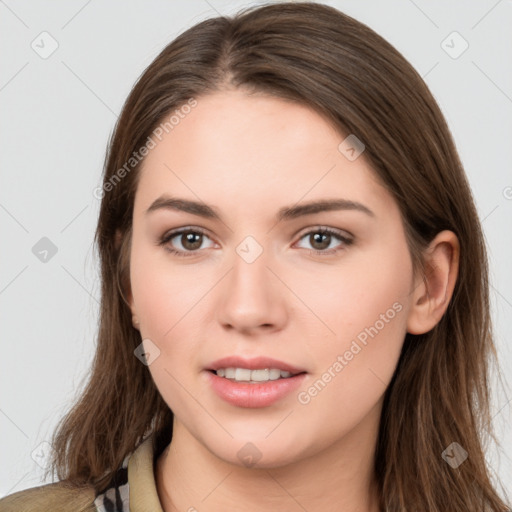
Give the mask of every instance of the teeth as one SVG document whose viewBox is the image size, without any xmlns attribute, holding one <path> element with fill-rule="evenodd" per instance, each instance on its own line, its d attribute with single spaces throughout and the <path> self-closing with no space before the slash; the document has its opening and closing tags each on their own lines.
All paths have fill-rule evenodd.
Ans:
<svg viewBox="0 0 512 512">
<path fill-rule="evenodd" d="M 246 381 L 251 380 L 251 370 L 248 369 L 236 368 L 235 373 L 234 379 L 238 381 Z"/>
<path fill-rule="evenodd" d="M 263 382 L 271 380 L 276 380 L 280 378 L 287 378 L 292 375 L 290 372 L 277 369 L 257 369 L 253 370 L 242 368 L 235 368 L 232 367 L 228 368 L 221 368 L 216 370 L 216 374 L 221 377 L 223 377 L 237 381 L 244 382 Z"/>
</svg>

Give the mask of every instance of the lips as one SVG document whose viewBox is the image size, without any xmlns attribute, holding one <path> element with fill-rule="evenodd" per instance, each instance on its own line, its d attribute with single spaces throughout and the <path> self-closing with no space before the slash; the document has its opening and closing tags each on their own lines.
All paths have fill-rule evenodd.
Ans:
<svg viewBox="0 0 512 512">
<path fill-rule="evenodd" d="M 214 371 L 205 371 L 203 375 L 206 385 L 221 399 L 232 406 L 244 408 L 262 408 L 269 407 L 287 398 L 290 399 L 290 395 L 297 391 L 307 377 L 305 372 L 286 378 L 270 381 L 256 383 L 240 382 L 233 381 L 216 375 Z"/>
<path fill-rule="evenodd" d="M 248 359 L 237 356 L 229 356 L 216 360 L 204 369 L 211 371 L 215 371 L 221 368 L 244 368 L 252 370 L 260 369 L 273 368 L 290 372 L 293 376 L 302 373 L 307 373 L 306 370 L 292 365 L 279 360 L 263 356 Z"/>
</svg>

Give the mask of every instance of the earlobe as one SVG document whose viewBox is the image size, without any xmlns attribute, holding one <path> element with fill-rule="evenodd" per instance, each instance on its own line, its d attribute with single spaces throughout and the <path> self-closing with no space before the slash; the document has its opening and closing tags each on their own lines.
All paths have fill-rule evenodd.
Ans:
<svg viewBox="0 0 512 512">
<path fill-rule="evenodd" d="M 137 316 L 130 285 L 129 282 L 126 285 L 127 289 L 126 292 L 122 293 L 123 297 L 125 297 L 125 301 L 128 305 L 132 313 L 132 324 L 134 328 L 139 329 L 139 321 Z M 116 250 L 122 250 L 123 235 L 120 229 L 116 229 L 114 243 Z"/>
<path fill-rule="evenodd" d="M 139 330 L 139 321 L 134 302 L 131 289 L 131 287 L 128 283 L 128 289 L 126 294 L 126 298 L 132 314 L 132 324 L 134 328 Z"/>
<path fill-rule="evenodd" d="M 136 310 L 132 296 L 131 291 L 128 294 L 128 299 L 130 307 L 132 314 L 132 324 L 135 329 L 140 330 L 140 322 L 137 315 Z"/>
<path fill-rule="evenodd" d="M 411 334 L 422 334 L 431 330 L 440 321 L 446 310 L 452 297 L 458 273 L 459 261 L 459 243 L 455 234 L 451 231 L 446 230 L 441 232 L 434 238 L 425 252 L 425 275 L 412 291 L 411 304 L 407 322 L 407 331 Z"/>
<path fill-rule="evenodd" d="M 127 298 L 130 309 L 132 313 L 132 324 L 135 329 L 140 330 L 140 322 L 137 315 L 136 310 L 134 303 L 132 294 L 131 289 L 128 289 L 127 294 Z"/>
</svg>

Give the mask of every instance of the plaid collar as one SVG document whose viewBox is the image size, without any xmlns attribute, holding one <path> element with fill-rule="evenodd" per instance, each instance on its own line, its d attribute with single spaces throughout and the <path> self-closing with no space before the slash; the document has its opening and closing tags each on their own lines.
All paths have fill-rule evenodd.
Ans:
<svg viewBox="0 0 512 512">
<path fill-rule="evenodd" d="M 97 512 L 163 512 L 157 492 L 154 470 L 155 465 L 151 435 L 138 446 L 134 452 L 126 457 L 122 465 L 117 471 L 114 477 L 112 486 L 100 494 L 96 496 L 94 502 Z"/>
</svg>

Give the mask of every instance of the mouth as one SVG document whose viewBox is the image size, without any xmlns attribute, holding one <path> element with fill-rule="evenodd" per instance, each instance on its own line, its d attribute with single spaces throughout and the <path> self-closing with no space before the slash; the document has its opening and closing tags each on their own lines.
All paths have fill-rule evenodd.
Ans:
<svg viewBox="0 0 512 512">
<path fill-rule="evenodd" d="M 237 382 L 259 383 L 291 378 L 300 374 L 307 373 L 305 369 L 297 367 L 279 360 L 263 356 L 256 357 L 249 359 L 238 356 L 229 356 L 217 360 L 209 365 L 206 370 L 222 378 Z"/>
<path fill-rule="evenodd" d="M 246 408 L 263 408 L 268 407 L 284 399 L 295 391 L 303 384 L 307 374 L 306 370 L 278 360 L 265 357 L 259 357 L 252 359 L 246 359 L 236 356 L 230 356 L 216 361 L 204 369 L 207 384 L 219 397 L 232 406 Z"/>
<path fill-rule="evenodd" d="M 251 369 L 239 367 L 227 367 L 214 370 L 213 369 L 207 370 L 219 377 L 227 379 L 233 382 L 244 382 L 254 384 L 271 381 L 286 379 L 308 372 L 303 371 L 299 372 L 292 372 L 276 368 L 263 368 Z"/>
</svg>

